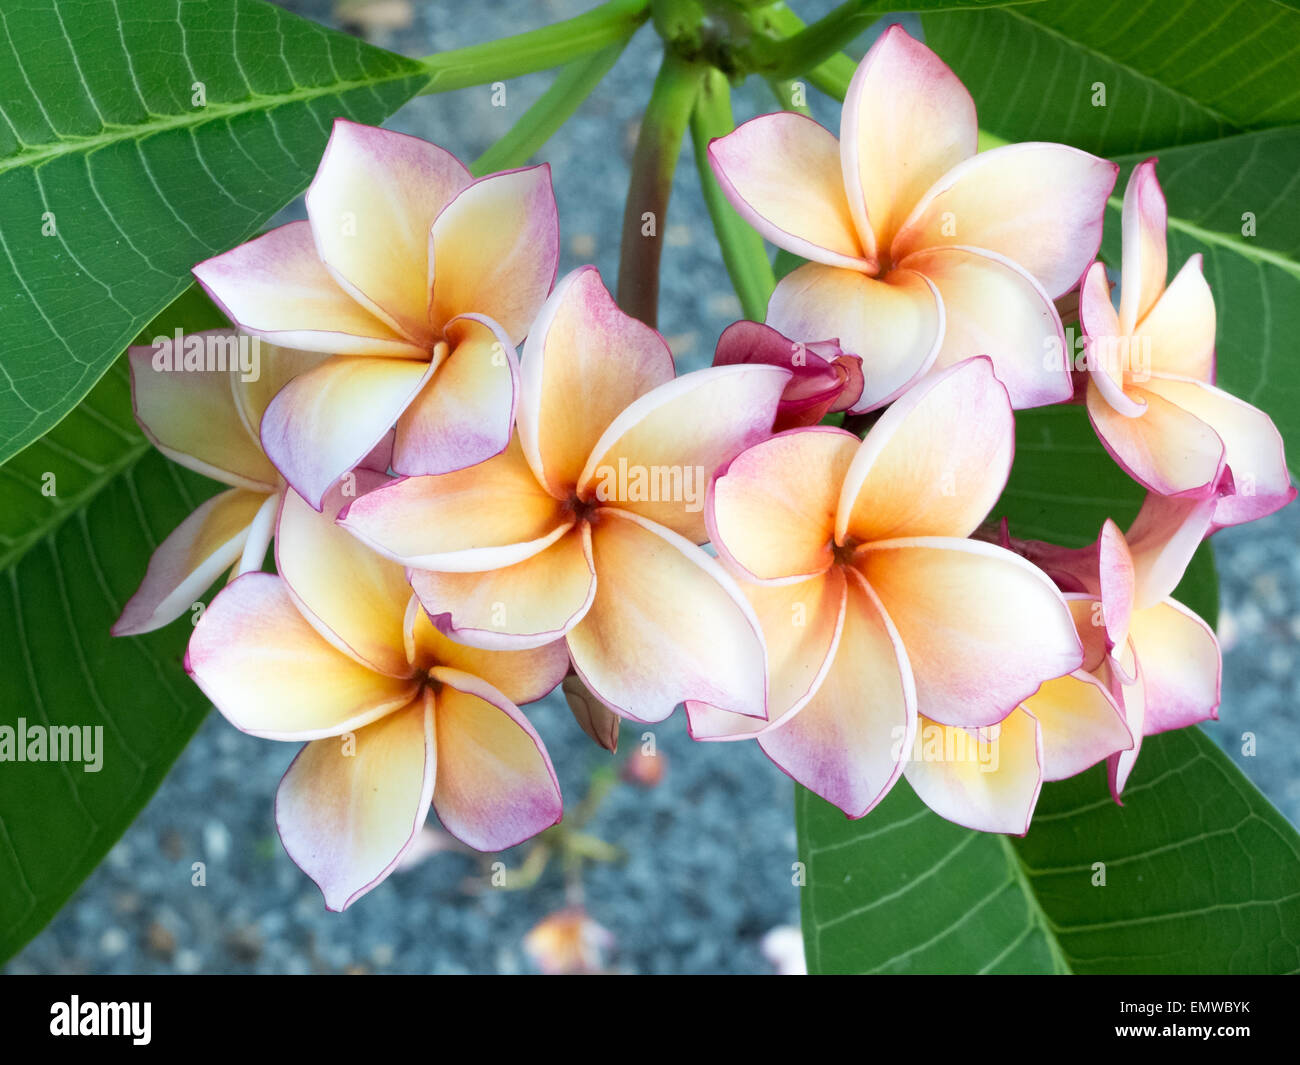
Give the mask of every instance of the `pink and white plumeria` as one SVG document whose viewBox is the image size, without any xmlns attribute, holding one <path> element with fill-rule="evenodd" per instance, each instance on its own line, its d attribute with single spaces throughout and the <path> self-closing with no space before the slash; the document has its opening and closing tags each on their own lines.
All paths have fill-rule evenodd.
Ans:
<svg viewBox="0 0 1300 1065">
<path fill-rule="evenodd" d="M 780 281 L 768 305 L 767 323 L 797 341 L 837 337 L 844 350 L 862 356 L 866 384 L 855 410 L 874 409 L 895 399 L 932 366 L 945 367 L 972 355 L 988 355 L 1017 409 L 1064 401 L 1072 394 L 1067 370 L 1046 357 L 1063 349 L 1064 333 L 1053 301 L 1073 287 L 1100 244 L 1104 209 L 1118 170 L 1115 164 L 1062 144 L 1023 142 L 978 153 L 975 105 L 957 76 L 931 51 L 895 24 L 884 33 L 859 64 L 844 101 L 839 139 L 810 118 L 793 113 L 764 114 L 710 144 L 709 159 L 722 188 L 735 208 L 769 241 L 810 261 Z"/>
<path fill-rule="evenodd" d="M 249 572 L 221 591 L 196 626 L 186 658 L 187 670 L 225 717 L 244 732 L 272 739 L 307 742 L 281 782 L 276 805 L 276 824 L 288 854 L 320 886 L 328 908 L 341 911 L 392 873 L 422 828 L 431 804 L 447 831 L 477 850 L 500 850 L 514 845 L 559 821 L 563 807 L 555 775 L 542 741 L 517 706 L 543 697 L 561 681 L 569 662 L 562 643 L 511 652 L 485 651 L 455 643 L 438 632 L 414 598 L 400 566 L 371 552 L 331 520 L 344 496 L 336 489 L 318 514 L 294 491 L 284 495 L 277 539 L 278 575 Z"/>
<path fill-rule="evenodd" d="M 260 429 L 267 453 L 285 479 L 317 508 L 327 490 L 396 426 L 392 465 L 401 474 L 433 474 L 468 467 L 503 451 L 510 438 L 517 370 L 515 351 L 554 282 L 558 259 L 558 226 L 548 166 L 544 165 L 472 179 L 465 167 L 447 151 L 414 137 L 338 120 L 306 200 L 308 221 L 289 223 L 194 268 L 195 277 L 233 321 L 250 334 L 335 356 L 285 387 L 269 405 Z"/>
<path fill-rule="evenodd" d="M 1103 445 L 1130 475 L 1149 490 L 1167 496 L 1221 496 L 1212 516 L 1214 527 L 1238 524 L 1270 514 L 1295 499 L 1281 437 L 1267 414 L 1215 386 L 1216 307 L 1198 254 L 1191 256 L 1167 287 L 1167 207 L 1155 173 L 1156 160 L 1150 159 L 1135 167 L 1124 195 L 1121 290 L 1118 312 L 1113 305 L 1103 263 L 1093 263 L 1082 280 L 1079 321 L 1088 339 L 1089 381 L 1086 397 L 1088 413 Z"/>
<path fill-rule="evenodd" d="M 618 310 L 593 267 L 563 278 L 535 323 L 525 347 L 517 435 L 505 453 L 468 471 L 398 481 L 354 501 L 342 524 L 380 553 L 410 566 L 412 586 L 440 627 L 455 639 L 485 647 L 530 647 L 563 637 L 586 687 L 616 713 L 639 721 L 661 721 L 684 699 L 699 699 L 760 719 L 766 715 L 764 651 L 757 622 L 732 578 L 698 545 L 706 540 L 703 493 L 716 468 L 747 446 L 768 436 L 790 371 L 762 364 L 715 367 L 675 378 L 671 354 L 659 333 Z"/>
<path fill-rule="evenodd" d="M 717 475 L 707 511 L 713 542 L 745 591 L 763 627 L 770 664 L 770 723 L 746 721 L 699 700 L 686 705 L 696 739 L 756 738 L 770 758 L 797 780 L 856 818 L 872 810 L 902 774 L 938 812 L 962 823 L 995 831 L 1024 832 L 1043 777 L 1042 750 L 1050 724 L 1019 708 L 1045 682 L 1079 668 L 1083 654 L 1068 607 L 1043 572 L 1003 547 L 968 539 L 1002 491 L 1012 458 L 1013 410 L 987 359 L 976 357 L 928 377 L 887 410 L 863 440 L 832 427 L 783 432 L 745 451 Z M 1000 725 L 996 773 L 965 764 L 939 765 L 909 759 L 917 731 L 933 727 L 971 732 Z"/>
</svg>

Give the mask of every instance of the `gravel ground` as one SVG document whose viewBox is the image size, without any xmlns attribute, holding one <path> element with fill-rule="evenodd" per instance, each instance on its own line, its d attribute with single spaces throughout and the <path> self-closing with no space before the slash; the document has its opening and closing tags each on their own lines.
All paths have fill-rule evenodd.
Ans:
<svg viewBox="0 0 1300 1065">
<path fill-rule="evenodd" d="M 270 802 L 294 749 L 246 737 L 213 714 L 131 830 L 53 923 L 7 967 L 6 972 L 182 973 L 517 972 L 535 968 L 521 943 L 535 923 L 574 899 L 554 863 L 530 890 L 511 892 L 491 887 L 491 859 L 445 848 L 446 839 L 431 829 L 422 842 L 433 852 L 396 875 L 344 915 L 326 913 L 316 888 L 287 860 L 275 835 Z M 615 939 L 608 965 L 621 973 L 773 972 L 762 945 L 766 933 L 798 922 L 798 898 L 790 877 L 795 854 L 790 782 L 751 744 L 692 744 L 680 715 L 653 729 L 625 728 L 623 750 L 613 760 L 580 734 L 558 694 L 529 710 L 555 761 L 568 808 L 585 795 L 594 774 L 621 762 L 651 734 L 666 775 L 656 788 L 620 785 L 601 804 L 586 830 L 621 849 L 622 859 L 589 865 L 584 878 L 586 909 Z M 1300 639 L 1300 507 L 1216 538 L 1223 586 L 1224 722 L 1213 730 L 1244 770 L 1293 821 L 1300 821 L 1300 747 L 1294 741 L 1300 695 L 1297 644 Z M 657 38 L 644 29 L 597 92 L 540 153 L 555 169 L 564 253 L 562 271 L 593 261 L 612 286 L 627 169 L 636 124 L 658 59 Z M 686 144 L 666 231 L 660 327 L 686 370 L 708 363 L 719 330 L 740 315 L 712 236 Z M 544 73 L 509 82 L 506 108 L 493 108 L 488 87 L 417 100 L 390 123 L 472 159 L 497 139 L 549 83 Z M 452 4 L 416 3 L 411 27 L 372 32 L 374 43 L 415 56 L 504 35 L 591 7 L 572 0 L 480 2 L 470 18 L 457 18 Z M 734 101 L 738 120 L 772 107 L 764 87 L 745 86 Z M 300 0 L 281 6 L 330 22 L 333 4 Z M 192 863 L 206 862 L 206 887 L 191 887 Z M 1241 732 L 1257 736 L 1256 756 L 1241 757 Z M 512 869 L 522 862 L 526 846 L 502 857 Z M 817 115 L 834 126 L 835 109 Z M 814 16 L 829 3 L 804 6 Z"/>
</svg>

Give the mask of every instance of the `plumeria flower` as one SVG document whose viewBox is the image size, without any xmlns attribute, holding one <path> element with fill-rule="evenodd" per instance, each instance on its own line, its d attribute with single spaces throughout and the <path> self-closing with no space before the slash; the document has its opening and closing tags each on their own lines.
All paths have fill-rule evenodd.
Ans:
<svg viewBox="0 0 1300 1065">
<path fill-rule="evenodd" d="M 701 699 L 742 714 L 765 717 L 764 652 L 757 622 L 734 581 L 698 544 L 707 539 L 703 511 L 707 482 L 718 466 L 768 434 L 790 371 L 767 365 L 718 366 L 675 378 L 671 354 L 659 333 L 618 310 L 593 268 L 583 268 L 562 279 L 531 331 L 524 352 L 517 435 L 506 453 L 465 472 L 400 480 L 356 500 L 345 512 L 342 524 L 376 550 L 411 567 L 411 585 L 440 627 L 458 640 L 486 647 L 532 646 L 565 637 L 575 669 L 588 690 L 619 715 L 642 721 L 661 721 L 685 698 Z"/>
<path fill-rule="evenodd" d="M 763 628 L 770 662 L 769 723 L 749 722 L 699 701 L 686 704 L 692 733 L 698 740 L 755 736 L 763 750 L 783 771 L 855 818 L 871 811 L 904 772 L 923 800 L 945 817 L 979 829 L 1023 833 L 1040 785 L 1048 726 L 1020 707 L 1043 683 L 1080 667 L 1083 652 L 1067 604 L 1046 574 L 1000 546 L 967 539 L 1002 493 L 1013 452 L 1013 411 L 988 359 L 980 357 L 930 375 L 889 408 L 861 441 L 840 429 L 817 427 L 783 432 L 745 451 L 717 474 L 706 513 L 718 554 L 739 577 Z M 910 759 L 917 733 L 966 738 L 995 727 L 999 763 L 994 773 L 972 762 L 945 766 Z"/>
<path fill-rule="evenodd" d="M 1085 647 L 1084 667 L 1106 684 L 1121 705 L 1134 740 L 1132 748 L 1112 754 L 1108 760 L 1110 787 L 1117 802 L 1137 759 L 1143 737 L 1217 718 L 1221 681 L 1221 652 L 1213 630 L 1198 616 L 1171 596 L 1199 544 L 1212 527 L 1220 501 L 1213 497 L 1176 499 L 1150 494 L 1126 536 L 1113 521 L 1107 520 L 1093 546 L 1073 550 L 1033 541 L 1012 542 L 1011 546 L 1040 565 L 1063 588 L 1076 614 Z"/>
<path fill-rule="evenodd" d="M 225 571 L 235 575 L 262 567 L 274 528 L 284 482 L 262 449 L 257 431 L 263 412 L 276 393 L 297 375 L 318 365 L 326 356 L 259 343 L 257 374 L 246 374 L 233 362 L 229 369 L 155 368 L 156 348 L 136 345 L 128 350 L 135 416 L 151 443 L 172 460 L 230 487 L 202 504 L 172 532 L 154 552 L 141 585 L 111 630 L 115 636 L 136 635 L 160 628 L 184 614 Z M 241 340 L 236 332 L 226 329 L 189 334 L 187 339 L 205 345 L 216 338 L 236 346 Z"/>
<path fill-rule="evenodd" d="M 454 643 L 438 632 L 412 595 L 402 567 L 371 552 L 331 520 L 346 496 L 334 489 L 321 515 L 292 490 L 283 499 L 276 545 L 279 574 L 249 573 L 238 578 L 219 594 L 194 629 L 185 667 L 224 716 L 244 732 L 267 738 L 306 743 L 281 782 L 276 803 L 276 824 L 288 855 L 319 885 L 329 910 L 342 910 L 382 881 L 395 869 L 424 824 L 431 803 L 446 830 L 471 847 L 490 852 L 516 845 L 561 819 L 561 797 L 552 766 L 538 734 L 517 707 L 546 695 L 561 680 L 568 663 L 562 643 L 518 652 L 483 651 Z"/>
<path fill-rule="evenodd" d="M 784 390 L 773 429 L 779 431 L 818 424 L 828 413 L 846 411 L 859 399 L 864 384 L 860 357 L 843 353 L 836 340 L 812 342 L 791 341 L 767 325 L 742 320 L 728 326 L 719 337 L 714 360 L 714 366 L 761 363 L 788 368 L 793 375 Z"/>
<path fill-rule="evenodd" d="M 559 257 L 556 208 L 547 165 L 474 179 L 449 152 L 416 138 L 339 119 L 306 198 L 308 221 L 287 224 L 194 268 L 199 283 L 241 328 L 274 341 L 336 356 L 293 382 L 269 406 L 260 429 L 267 453 L 288 482 L 318 509 L 326 490 L 397 424 L 392 467 L 402 474 L 434 474 L 470 466 L 503 451 L 510 437 L 517 370 L 515 349 L 552 286 Z"/>
<path fill-rule="evenodd" d="M 1080 298 L 1080 324 L 1088 339 L 1089 379 L 1086 396 L 1088 414 L 1103 445 L 1130 475 L 1149 490 L 1167 496 L 1221 495 L 1212 519 L 1215 528 L 1245 522 L 1272 513 L 1296 497 L 1286 467 L 1283 441 L 1268 415 L 1214 386 L 1216 315 L 1214 299 L 1202 273 L 1202 255 L 1194 254 L 1167 286 L 1166 203 L 1155 174 L 1156 159 L 1149 159 L 1133 169 L 1123 202 L 1121 290 L 1118 313 L 1112 303 L 1104 265 L 1095 261 L 1084 276 Z"/>
<path fill-rule="evenodd" d="M 837 337 L 844 350 L 862 356 L 867 384 L 854 410 L 868 410 L 889 403 L 932 366 L 945 367 L 974 354 L 988 355 L 1017 409 L 1064 401 L 1072 395 L 1064 359 L 1064 333 L 1053 301 L 1075 285 L 1100 243 L 1105 205 L 1118 171 L 1114 164 L 1061 144 L 1019 143 L 976 154 L 978 133 L 974 101 L 956 76 L 936 55 L 896 25 L 884 32 L 859 65 L 845 97 L 839 139 L 811 119 L 791 112 L 760 116 L 710 144 L 709 158 L 723 190 L 736 209 L 769 241 L 810 261 L 782 279 L 768 303 L 767 323 L 794 340 Z"/>
</svg>

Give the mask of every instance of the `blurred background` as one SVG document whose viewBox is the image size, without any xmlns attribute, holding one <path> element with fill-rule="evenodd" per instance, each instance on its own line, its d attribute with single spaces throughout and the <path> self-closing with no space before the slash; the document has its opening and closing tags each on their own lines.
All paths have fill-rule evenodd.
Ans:
<svg viewBox="0 0 1300 1065">
<path fill-rule="evenodd" d="M 316 887 L 290 862 L 279 844 L 272 817 L 274 790 L 298 747 L 250 738 L 212 714 L 139 819 L 47 929 L 6 966 L 6 973 L 516 973 L 568 968 L 630 973 L 777 973 L 802 969 L 791 782 L 752 744 L 693 744 L 680 713 L 657 727 L 624 724 L 618 755 L 610 756 L 578 730 L 559 692 L 527 710 L 552 755 L 566 800 L 566 831 L 546 848 L 486 856 L 467 851 L 431 823 L 398 873 L 343 914 L 327 913 Z M 1224 651 L 1223 720 L 1207 729 L 1293 823 L 1300 823 L 1300 557 L 1300 507 L 1214 537 L 1222 590 L 1219 632 Z M 537 156 L 551 164 L 560 214 L 563 272 L 593 262 L 613 288 L 629 162 L 637 127 L 661 53 L 658 37 L 644 26 L 603 83 Z M 285 0 L 278 6 L 415 57 L 516 33 L 588 10 L 593 0 Z M 667 218 L 659 325 L 684 371 L 708 365 L 720 330 L 741 316 L 705 210 L 687 137 Z M 504 107 L 493 106 L 491 86 L 414 99 L 388 125 L 435 142 L 469 162 L 491 145 L 547 89 L 553 72 L 510 80 Z M 776 106 L 765 84 L 753 78 L 733 94 L 737 123 Z M 809 104 L 823 125 L 838 128 L 838 105 L 809 90 Z M 809 20 L 835 6 L 827 0 L 792 3 Z M 895 17 L 885 19 L 852 46 L 856 58 Z M 205 862 L 206 886 L 191 886 L 193 863 Z M 1242 757 L 1241 734 L 1257 736 L 1255 756 Z M 305 217 L 299 200 L 276 222 Z M 919 21 L 903 15 L 909 33 L 921 37 Z"/>
</svg>

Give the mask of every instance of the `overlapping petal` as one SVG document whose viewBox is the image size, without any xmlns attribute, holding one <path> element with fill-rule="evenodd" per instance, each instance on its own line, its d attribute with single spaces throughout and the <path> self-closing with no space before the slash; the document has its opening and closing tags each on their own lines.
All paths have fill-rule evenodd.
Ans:
<svg viewBox="0 0 1300 1065">
<path fill-rule="evenodd" d="M 382 675 L 331 645 L 299 612 L 281 578 L 267 573 L 249 573 L 236 579 L 214 599 L 195 627 L 186 656 L 186 670 L 224 716 L 243 731 L 266 738 L 306 740 L 338 735 L 359 728 L 412 701 L 419 687 L 419 681 Z"/>
<path fill-rule="evenodd" d="M 854 434 L 835 429 L 814 427 L 783 432 L 744 451 L 720 471 L 710 490 L 706 519 L 710 538 L 721 556 L 755 580 L 784 582 L 824 572 L 834 561 L 835 516 L 842 484 L 860 445 Z"/>
<path fill-rule="evenodd" d="M 856 563 L 898 629 L 915 676 L 918 712 L 940 724 L 973 727 L 998 723 L 1045 681 L 1071 672 L 1081 665 L 1083 654 L 1070 611 L 1045 573 L 1013 553 L 984 542 L 936 537 L 918 537 L 865 545 L 859 552 Z"/>
<path fill-rule="evenodd" d="M 340 355 L 293 379 L 270 403 L 262 420 L 262 441 L 268 455 L 287 481 L 314 507 L 320 508 L 326 492 L 345 473 L 353 469 L 386 436 L 403 411 L 426 386 L 436 369 L 432 363 L 413 360 Z"/>
<path fill-rule="evenodd" d="M 1014 408 L 1021 409 L 1068 401 L 1074 390 L 1064 358 L 1065 334 L 1054 303 L 1034 277 L 1009 258 L 975 248 L 953 245 L 917 251 L 899 265 L 923 274 L 937 287 L 945 310 L 945 333 L 935 366 L 945 368 L 974 355 L 986 355 L 992 362 L 996 375 L 1006 388 Z"/>
<path fill-rule="evenodd" d="M 861 357 L 865 379 L 861 397 L 852 410 L 870 410 L 892 401 L 932 366 L 941 348 L 945 321 L 942 301 L 933 283 L 916 271 L 896 268 L 880 279 L 816 263 L 807 263 L 780 279 L 768 304 L 766 323 L 788 337 L 809 342 L 835 336 L 844 351 Z"/>
<path fill-rule="evenodd" d="M 891 251 L 896 263 L 920 249 L 946 245 L 961 245 L 987 250 L 1009 258 L 1035 277 L 1053 300 L 1073 287 L 1100 246 L 1105 205 L 1118 173 L 1118 165 L 1060 143 L 1026 142 L 990 149 L 958 163 L 928 190 L 896 234 Z"/>
<path fill-rule="evenodd" d="M 485 681 L 454 669 L 439 666 L 430 676 L 440 685 L 436 695 L 435 724 L 439 765 L 432 805 L 445 828 L 464 843 L 481 851 L 504 850 L 559 822 L 562 815 L 562 799 L 551 761 L 536 731 L 516 706 Z"/>
<path fill-rule="evenodd" d="M 875 271 L 875 244 L 869 228 L 856 226 L 845 190 L 839 145 L 834 135 L 810 118 L 795 113 L 786 112 L 759 116 L 709 144 L 709 162 L 724 194 L 743 218 L 768 240 L 810 261 L 857 271 Z"/>
<path fill-rule="evenodd" d="M 258 334 L 282 346 L 339 354 L 372 354 L 412 358 L 427 357 L 427 346 L 404 336 L 362 306 L 340 286 L 320 259 L 309 221 L 288 223 L 193 268 L 194 276 L 231 321 L 249 333 Z"/>
<path fill-rule="evenodd" d="M 1131 749 L 1134 742 L 1126 724 L 1123 712 L 1103 683 L 1089 673 L 1078 672 L 1046 682 L 1023 705 L 1038 722 L 1041 730 L 1043 751 L 1042 774 L 1045 781 L 1061 780 L 1080 773 L 1118 751 Z"/>
<path fill-rule="evenodd" d="M 1134 167 L 1125 190 L 1122 213 L 1122 252 L 1121 297 L 1118 321 L 1124 333 L 1131 334 L 1164 291 L 1168 268 L 1166 245 L 1167 208 L 1163 193 L 1155 176 L 1155 159 L 1151 158 Z"/>
<path fill-rule="evenodd" d="M 249 528 L 266 499 L 264 494 L 243 489 L 230 489 L 207 500 L 188 516 L 154 551 L 140 587 L 127 603 L 111 631 L 114 636 L 136 635 L 155 630 L 173 621 L 191 608 L 215 580 L 239 560 L 249 533 Z"/>
<path fill-rule="evenodd" d="M 893 25 L 877 40 L 857 68 L 846 93 L 841 120 L 842 172 L 853 217 L 867 249 L 889 250 L 895 234 L 924 193 L 951 168 L 976 153 L 978 133 L 974 101 L 962 83 L 934 52 L 907 34 L 900 25 Z"/>
<path fill-rule="evenodd" d="M 481 314 L 497 322 L 512 344 L 520 344 L 555 281 L 559 249 L 558 218 L 548 163 L 537 166 L 489 175 L 464 188 L 438 215 L 430 234 L 430 263 L 433 276 L 431 323 L 435 332 L 440 333 L 449 321 L 463 314 Z"/>
<path fill-rule="evenodd" d="M 518 429 L 523 451 L 539 480 L 556 498 L 566 498 L 574 492 L 590 454 L 604 430 L 631 403 L 674 377 L 673 357 L 661 334 L 618 309 L 594 267 L 583 267 L 571 273 L 559 282 L 534 324 L 525 345 L 521 374 Z"/>
<path fill-rule="evenodd" d="M 667 718 L 678 703 L 690 699 L 749 716 L 766 718 L 766 660 L 758 620 L 737 586 L 713 558 L 681 536 L 630 511 L 603 508 L 591 536 L 597 580 L 596 594 L 589 610 L 567 636 L 574 666 L 591 691 L 623 716 L 652 723 Z"/>
<path fill-rule="evenodd" d="M 768 437 L 790 371 L 759 364 L 707 368 L 679 377 L 643 395 L 614 419 L 596 443 L 579 481 L 579 492 L 584 499 L 638 514 L 699 543 L 708 538 L 705 520 L 705 492 L 716 470 L 749 446 Z"/>
<path fill-rule="evenodd" d="M 882 605 L 858 575 L 849 572 L 842 633 L 828 670 L 811 698 L 782 725 L 761 735 L 758 742 L 771 759 L 793 778 L 854 817 L 862 817 L 880 801 L 901 775 L 916 725 L 916 696 L 904 646 Z"/>
<path fill-rule="evenodd" d="M 990 360 L 978 357 L 928 376 L 889 408 L 869 432 L 845 476 L 837 508 L 835 538 L 840 544 L 916 536 L 966 536 L 979 525 L 1000 495 L 1010 469 L 1014 447 L 1014 420 L 1005 387 L 996 380 Z"/>
<path fill-rule="evenodd" d="M 411 136 L 338 118 L 305 200 L 319 257 L 342 287 L 366 308 L 412 341 L 428 345 L 433 340 L 429 317 L 431 274 L 429 266 L 429 231 L 440 212 L 472 180 L 468 171 L 453 155 L 438 146 Z"/>
<path fill-rule="evenodd" d="M 1220 702 L 1221 656 L 1217 639 L 1208 625 L 1184 606 L 1170 599 L 1133 614 L 1131 629 L 1133 647 L 1141 667 L 1144 685 L 1145 709 L 1142 727 L 1145 736 L 1214 719 Z"/>
<path fill-rule="evenodd" d="M 276 801 L 276 824 L 289 857 L 318 884 L 329 910 L 341 911 L 384 880 L 393 871 L 424 823 L 433 797 L 436 768 L 432 693 L 358 730 L 354 736 L 319 739 L 307 744 L 295 759 L 281 782 Z"/>
</svg>

